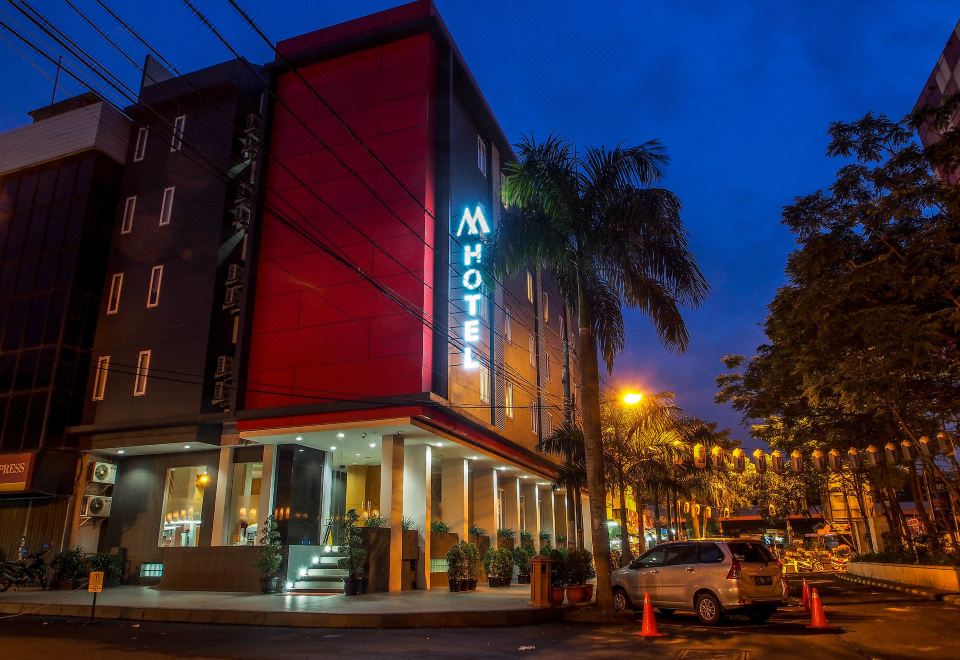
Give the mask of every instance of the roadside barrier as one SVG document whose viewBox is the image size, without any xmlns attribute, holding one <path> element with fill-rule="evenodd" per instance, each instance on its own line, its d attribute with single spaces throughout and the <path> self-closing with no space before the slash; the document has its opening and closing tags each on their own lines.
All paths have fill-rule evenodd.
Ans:
<svg viewBox="0 0 960 660">
<path fill-rule="evenodd" d="M 816 629 L 827 629 L 831 627 L 828 624 L 822 602 L 816 588 L 813 588 L 810 597 L 811 623 L 807 628 Z"/>
<path fill-rule="evenodd" d="M 644 600 L 642 626 L 641 631 L 634 635 L 644 637 L 659 637 L 665 634 L 658 631 L 652 605 L 650 600 L 649 593 L 644 593 Z"/>
</svg>

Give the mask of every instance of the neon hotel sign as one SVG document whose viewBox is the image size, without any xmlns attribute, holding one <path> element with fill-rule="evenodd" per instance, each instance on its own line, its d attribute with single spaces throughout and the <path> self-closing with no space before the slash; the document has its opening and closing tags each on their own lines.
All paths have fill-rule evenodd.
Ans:
<svg viewBox="0 0 960 660">
<path fill-rule="evenodd" d="M 466 269 L 461 277 L 464 290 L 463 300 L 466 304 L 466 319 L 463 325 L 463 369 L 476 369 L 480 364 L 473 354 L 473 347 L 480 339 L 480 311 L 483 297 L 479 290 L 483 283 L 483 275 L 477 266 L 481 261 L 483 239 L 490 230 L 481 207 L 477 206 L 472 214 L 469 208 L 465 209 L 456 234 L 458 238 L 464 236 L 464 229 L 469 240 L 463 244 L 463 265 Z"/>
</svg>

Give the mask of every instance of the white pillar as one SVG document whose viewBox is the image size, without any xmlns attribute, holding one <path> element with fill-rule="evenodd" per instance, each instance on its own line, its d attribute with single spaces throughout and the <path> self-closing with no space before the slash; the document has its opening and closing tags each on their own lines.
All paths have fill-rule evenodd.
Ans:
<svg viewBox="0 0 960 660">
<path fill-rule="evenodd" d="M 273 513 L 275 483 L 277 459 L 277 447 L 273 444 L 263 444 L 263 453 L 261 487 L 256 516 L 251 515 L 251 521 L 257 522 L 258 536 L 262 533 L 264 520 Z"/>
<path fill-rule="evenodd" d="M 432 483 L 431 474 L 432 449 L 430 445 L 423 445 L 406 447 L 404 451 L 403 506 L 403 515 L 412 520 L 414 527 L 418 531 L 419 559 L 417 567 L 416 584 L 418 589 L 430 589 L 429 559 L 430 547 L 430 525 L 432 517 L 431 506 Z"/>
<path fill-rule="evenodd" d="M 380 500 L 380 515 L 386 518 L 390 525 L 389 580 L 389 592 L 398 592 L 402 590 L 402 539 L 401 522 L 403 515 L 404 487 L 404 441 L 401 435 L 382 435 L 381 450 Z"/>
<path fill-rule="evenodd" d="M 522 481 L 520 486 L 524 501 L 524 515 L 526 530 L 532 534 L 533 538 L 534 547 L 539 548 L 539 535 L 541 527 L 539 499 L 539 489 L 536 484 L 528 479 Z"/>
<path fill-rule="evenodd" d="M 498 525 L 497 516 L 498 472 L 494 469 L 485 467 L 474 469 L 474 498 L 473 502 L 474 524 L 486 530 L 491 539 L 491 547 L 498 547 L 497 529 Z"/>
<path fill-rule="evenodd" d="M 450 531 L 459 535 L 459 539 L 464 541 L 468 540 L 469 516 L 469 465 L 467 459 L 457 458 L 441 460 L 441 519 L 449 525 Z"/>
<path fill-rule="evenodd" d="M 231 523 L 229 519 L 230 507 L 230 494 L 232 490 L 233 470 L 233 447 L 223 445 L 220 450 L 215 489 L 215 501 L 212 525 L 211 546 L 221 546 L 230 544 L 228 534 Z"/>
<path fill-rule="evenodd" d="M 590 514 L 590 508 L 589 497 L 586 495 L 581 495 L 583 518 L 583 525 L 584 529 L 583 538 L 584 548 L 588 550 L 592 551 L 593 545 L 592 540 L 593 526 Z M 601 521 L 601 524 L 605 524 L 605 521 Z"/>
<path fill-rule="evenodd" d="M 504 491 L 504 527 L 516 531 L 517 545 L 519 545 L 520 517 L 520 496 L 519 479 L 516 477 L 505 477 L 501 479 L 498 477 L 500 481 L 499 488 Z"/>
<path fill-rule="evenodd" d="M 555 547 L 554 516 L 554 493 L 552 487 L 547 487 L 542 489 L 538 486 L 537 490 L 540 496 L 541 508 L 540 524 L 542 531 L 547 532 L 550 536 L 550 547 Z M 538 548 L 543 546 L 538 539 Z"/>
</svg>

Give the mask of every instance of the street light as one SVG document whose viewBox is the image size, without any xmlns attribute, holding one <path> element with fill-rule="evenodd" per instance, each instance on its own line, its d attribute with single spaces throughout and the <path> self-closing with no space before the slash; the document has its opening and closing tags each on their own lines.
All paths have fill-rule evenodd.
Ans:
<svg viewBox="0 0 960 660">
<path fill-rule="evenodd" d="M 628 405 L 635 405 L 641 402 L 643 397 L 642 393 L 636 392 L 631 392 L 626 393 L 623 397 L 624 403 Z"/>
</svg>

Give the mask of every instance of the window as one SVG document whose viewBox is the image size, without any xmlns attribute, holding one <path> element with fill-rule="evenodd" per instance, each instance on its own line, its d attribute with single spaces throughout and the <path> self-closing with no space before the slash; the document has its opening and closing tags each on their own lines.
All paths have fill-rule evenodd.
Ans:
<svg viewBox="0 0 960 660">
<path fill-rule="evenodd" d="M 734 558 L 743 563 L 772 563 L 775 561 L 770 553 L 765 546 L 760 543 L 742 542 L 729 542 L 727 545 Z"/>
<path fill-rule="evenodd" d="M 144 159 L 147 140 L 149 131 L 148 127 L 140 127 L 138 131 L 133 160 L 134 162 L 138 162 Z"/>
<path fill-rule="evenodd" d="M 483 403 L 490 403 L 490 374 L 489 369 L 485 366 L 481 366 L 479 370 L 480 374 L 480 398 Z"/>
<path fill-rule="evenodd" d="M 134 213 L 137 199 L 135 195 L 130 197 L 126 198 L 121 227 L 121 234 L 126 234 L 131 232 L 134 217 Z"/>
<path fill-rule="evenodd" d="M 722 551 L 718 545 L 714 543 L 699 543 L 699 559 L 700 563 L 718 563 L 723 561 L 724 557 Z"/>
<path fill-rule="evenodd" d="M 534 284 L 532 272 L 528 271 L 526 272 L 527 290 L 527 297 L 529 302 L 532 303 L 534 302 Z"/>
<path fill-rule="evenodd" d="M 553 418 L 552 413 L 548 412 L 545 417 L 544 424 L 544 435 L 548 436 L 552 433 L 553 427 Z"/>
<path fill-rule="evenodd" d="M 166 225 L 170 223 L 174 197 L 175 187 L 171 186 L 164 189 L 159 223 L 161 225 Z"/>
<path fill-rule="evenodd" d="M 477 139 L 477 164 L 478 168 L 485 177 L 486 175 L 486 144 L 482 136 L 478 134 Z"/>
<path fill-rule="evenodd" d="M 498 489 L 497 504 L 497 517 L 498 529 L 503 529 L 506 527 L 505 520 L 505 509 L 504 505 L 505 497 L 505 493 L 504 489 Z"/>
<path fill-rule="evenodd" d="M 696 544 L 690 543 L 688 544 L 680 544 L 667 546 L 664 566 L 670 566 L 686 565 L 698 563 L 698 552 Z"/>
<path fill-rule="evenodd" d="M 201 524 L 204 489 L 210 480 L 206 466 L 168 468 L 164 491 L 159 547 L 196 547 Z"/>
<path fill-rule="evenodd" d="M 151 350 L 145 350 L 139 352 L 135 377 L 133 394 L 136 396 L 142 396 L 146 394 L 151 354 Z"/>
<path fill-rule="evenodd" d="M 483 320 L 488 320 L 488 305 L 484 297 L 482 295 L 477 301 L 479 318 Z"/>
<path fill-rule="evenodd" d="M 257 510 L 261 489 L 263 465 L 260 461 L 255 463 L 234 463 L 233 468 L 233 475 L 230 499 L 230 516 L 226 519 L 230 526 L 229 545 L 254 545 L 257 537 L 257 524 L 259 519 Z"/>
<path fill-rule="evenodd" d="M 666 548 L 662 547 L 658 548 L 655 548 L 649 551 L 636 560 L 631 564 L 631 568 L 637 569 L 663 566 L 665 560 Z"/>
<path fill-rule="evenodd" d="M 164 266 L 162 265 L 152 267 L 151 271 L 147 302 L 147 308 L 153 308 L 158 306 Z"/>
<path fill-rule="evenodd" d="M 543 291 L 542 296 L 542 313 L 543 321 L 546 325 L 549 321 L 549 297 L 547 293 Z"/>
<path fill-rule="evenodd" d="M 544 377 L 547 382 L 552 382 L 552 365 L 549 352 L 544 351 Z"/>
<path fill-rule="evenodd" d="M 536 366 L 536 348 L 534 335 L 532 333 L 528 333 L 528 340 L 529 362 L 531 366 Z"/>
<path fill-rule="evenodd" d="M 537 434 L 539 426 L 539 420 L 538 418 L 539 408 L 533 400 L 531 400 L 530 412 L 531 428 L 532 433 Z"/>
<path fill-rule="evenodd" d="M 505 338 L 508 343 L 512 343 L 513 338 L 512 335 L 512 314 L 509 307 L 504 306 L 504 330 Z"/>
<path fill-rule="evenodd" d="M 182 147 L 185 121 L 185 115 L 180 115 L 175 118 L 171 140 L 171 146 L 170 151 L 173 152 L 180 151 Z"/>
<path fill-rule="evenodd" d="M 94 383 L 92 400 L 99 401 L 104 399 L 106 385 L 109 368 L 110 356 L 100 356 L 97 360 L 95 379 Z"/>
<path fill-rule="evenodd" d="M 118 312 L 124 275 L 123 273 L 116 273 L 112 275 L 106 314 L 108 315 L 116 314 Z"/>
<path fill-rule="evenodd" d="M 505 397 L 504 401 L 505 411 L 505 415 L 512 420 L 514 417 L 514 385 L 508 381 L 505 386 Z"/>
</svg>

